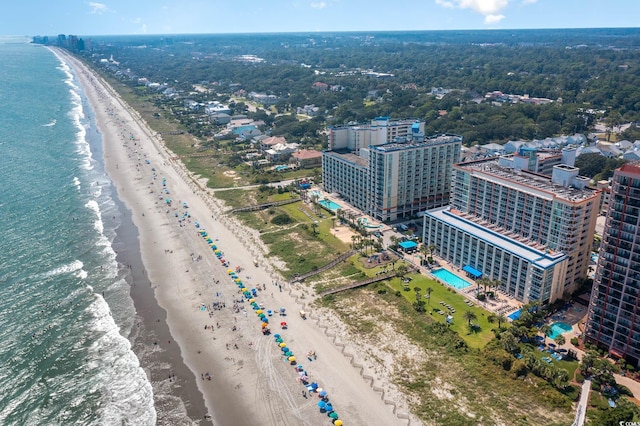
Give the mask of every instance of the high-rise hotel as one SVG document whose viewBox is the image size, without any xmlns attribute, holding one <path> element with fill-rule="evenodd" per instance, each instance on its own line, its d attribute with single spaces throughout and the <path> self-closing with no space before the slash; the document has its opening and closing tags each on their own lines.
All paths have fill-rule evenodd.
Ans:
<svg viewBox="0 0 640 426">
<path fill-rule="evenodd" d="M 323 152 L 323 187 L 326 192 L 335 193 L 354 207 L 380 221 L 392 221 L 403 218 L 410 218 L 427 209 L 448 205 L 453 164 L 459 161 L 462 141 L 461 136 L 449 135 L 424 136 L 424 122 L 412 120 L 392 121 L 382 117 L 374 120 L 370 126 L 350 126 L 329 129 L 330 149 Z"/>
<path fill-rule="evenodd" d="M 424 218 L 423 242 L 435 245 L 437 254 L 477 278 L 484 277 L 501 281 L 500 290 L 523 302 L 539 300 L 543 303 L 550 303 L 574 291 L 579 281 L 587 276 L 591 248 L 599 206 L 600 192 L 587 187 L 588 179 L 578 175 L 579 170 L 571 165 L 561 164 L 553 166 L 552 177 L 527 170 L 524 164 L 518 165 L 517 157 L 504 156 L 498 159 L 489 159 L 453 165 L 454 172 L 450 206 L 427 211 Z"/>
<path fill-rule="evenodd" d="M 636 366 L 640 366 L 640 300 L 638 296 L 640 288 L 640 163 L 624 164 L 613 176 L 609 204 L 591 298 L 586 329 L 586 339 L 595 343 L 615 356 L 623 357 Z"/>
</svg>

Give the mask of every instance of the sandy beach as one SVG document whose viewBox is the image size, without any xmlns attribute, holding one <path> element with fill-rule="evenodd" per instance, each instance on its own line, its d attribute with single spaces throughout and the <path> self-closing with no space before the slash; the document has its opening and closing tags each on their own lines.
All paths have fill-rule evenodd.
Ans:
<svg viewBox="0 0 640 426">
<path fill-rule="evenodd" d="M 232 268 L 240 267 L 239 278 L 250 288 L 259 288 L 255 301 L 276 312 L 269 322 L 273 333 L 280 333 L 312 382 L 316 382 L 326 391 L 335 411 L 346 425 L 407 425 L 407 420 L 398 418 L 389 405 L 342 353 L 341 347 L 332 343 L 325 330 L 313 319 L 304 320 L 297 314 L 301 306 L 299 289 L 291 289 L 262 257 L 259 239 L 252 231 L 244 228 L 234 219 L 223 214 L 224 206 L 203 187 L 165 147 L 160 136 L 148 128 L 138 114 L 125 105 L 106 83 L 77 60 L 61 51 L 57 51 L 74 69 L 95 113 L 102 134 L 105 166 L 138 231 L 142 263 L 140 275 L 166 314 L 156 320 L 168 325 L 171 335 L 154 334 L 151 350 L 171 349 L 189 369 L 177 378 L 151 376 L 155 392 L 164 386 L 195 385 L 203 396 L 206 413 L 194 420 L 206 425 L 205 414 L 210 415 L 214 425 L 330 425 L 332 419 L 318 409 L 319 396 L 315 393 L 302 394 L 306 387 L 298 380 L 299 373 L 284 357 L 273 336 L 263 336 L 258 317 L 195 226 L 196 221 L 213 238 Z M 198 405 L 197 397 L 182 393 L 188 404 Z M 162 406 L 156 401 L 159 425 L 163 423 Z M 315 351 L 317 359 L 306 359 L 308 351 Z M 287 321 L 289 328 L 280 330 L 279 321 Z M 282 306 L 289 315 L 280 317 L 277 313 Z M 139 291 L 134 297 L 149 297 Z"/>
</svg>

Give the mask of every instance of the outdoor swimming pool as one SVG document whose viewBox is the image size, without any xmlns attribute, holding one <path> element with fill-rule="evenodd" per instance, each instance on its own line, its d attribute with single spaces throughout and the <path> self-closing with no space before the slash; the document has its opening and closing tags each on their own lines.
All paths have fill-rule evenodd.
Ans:
<svg viewBox="0 0 640 426">
<path fill-rule="evenodd" d="M 516 311 L 515 311 L 509 315 L 508 314 L 508 318 L 514 321 L 520 318 L 521 312 L 521 310 L 519 309 Z"/>
<path fill-rule="evenodd" d="M 445 269 L 439 269 L 431 271 L 431 274 L 435 276 L 439 279 L 446 283 L 446 284 L 459 290 L 467 287 L 472 284 L 467 281 L 462 279 Z"/>
<path fill-rule="evenodd" d="M 326 199 L 321 200 L 317 203 L 323 206 L 329 210 L 333 212 L 337 211 L 338 209 L 342 209 L 342 206 L 330 200 Z"/>
<path fill-rule="evenodd" d="M 572 326 L 569 324 L 562 322 L 556 322 L 551 324 L 549 333 L 548 334 L 549 338 L 554 339 L 558 336 L 562 334 L 566 333 L 572 330 Z"/>
</svg>

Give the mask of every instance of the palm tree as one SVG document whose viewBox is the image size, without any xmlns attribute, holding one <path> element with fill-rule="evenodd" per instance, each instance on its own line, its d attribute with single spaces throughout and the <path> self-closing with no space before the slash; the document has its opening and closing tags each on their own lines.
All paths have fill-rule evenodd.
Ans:
<svg viewBox="0 0 640 426">
<path fill-rule="evenodd" d="M 431 255 L 433 255 L 436 249 L 436 245 L 434 244 L 430 244 L 428 247 L 430 254 Z"/>
<path fill-rule="evenodd" d="M 546 342 L 547 334 L 551 331 L 551 327 L 547 324 L 545 324 L 540 327 L 540 332 L 544 333 L 543 334 L 544 339 L 544 343 L 546 346 Z"/>
<path fill-rule="evenodd" d="M 356 247 L 357 235 L 353 235 L 351 236 L 352 244 L 352 248 L 355 249 Z"/>
<path fill-rule="evenodd" d="M 553 379 L 554 383 L 554 385 L 560 389 L 565 389 L 567 385 L 569 382 L 569 374 L 567 370 L 565 369 L 558 369 Z"/>
<path fill-rule="evenodd" d="M 477 315 L 472 311 L 468 310 L 469 311 L 465 311 L 463 315 L 463 318 L 468 321 L 468 325 L 470 326 L 471 325 L 471 321 L 473 321 L 477 319 Z"/>
<path fill-rule="evenodd" d="M 426 291 L 426 294 L 427 302 L 430 306 L 430 295 L 433 290 L 432 287 L 428 286 L 425 291 Z"/>
<path fill-rule="evenodd" d="M 419 301 L 420 301 L 421 297 L 421 288 L 417 286 L 413 288 L 416 296 L 416 300 Z"/>
<path fill-rule="evenodd" d="M 497 301 L 498 299 L 498 290 L 502 284 L 500 280 L 498 279 L 493 279 L 495 280 L 491 280 L 491 284 L 494 289 L 494 296 Z"/>
<path fill-rule="evenodd" d="M 423 244 L 424 245 L 421 245 L 419 250 L 422 255 L 423 259 L 423 264 L 426 264 L 426 259 L 427 255 L 429 252 L 428 248 Z"/>
<path fill-rule="evenodd" d="M 566 342 L 566 338 L 561 334 L 554 339 L 557 345 L 561 346 L 565 344 Z"/>
<path fill-rule="evenodd" d="M 507 321 L 507 320 L 506 316 L 502 313 L 501 313 L 496 316 L 496 320 L 498 321 L 498 329 L 501 329 L 501 325 L 502 323 Z"/>
</svg>

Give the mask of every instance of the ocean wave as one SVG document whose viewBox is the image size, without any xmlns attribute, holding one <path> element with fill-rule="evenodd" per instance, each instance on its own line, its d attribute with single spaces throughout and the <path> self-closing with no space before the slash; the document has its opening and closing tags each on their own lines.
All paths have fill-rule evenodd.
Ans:
<svg viewBox="0 0 640 426">
<path fill-rule="evenodd" d="M 80 191 L 81 183 L 79 179 L 79 178 L 74 176 L 73 181 L 75 187 Z"/>
<path fill-rule="evenodd" d="M 40 127 L 51 127 L 56 125 L 58 120 L 54 119 L 52 121 L 46 124 L 44 124 Z"/>
<path fill-rule="evenodd" d="M 103 395 L 99 410 L 103 424 L 121 424 L 154 425 L 157 417 L 154 405 L 152 387 L 136 356 L 133 352 L 129 340 L 122 336 L 113 318 L 106 302 L 100 295 L 96 295 L 96 301 L 88 306 L 87 310 L 93 318 L 89 325 L 92 330 L 101 335 L 96 341 L 89 346 L 89 355 L 87 361 L 90 367 L 98 372 L 98 389 Z"/>
<path fill-rule="evenodd" d="M 81 270 L 84 265 L 82 261 L 76 259 L 69 263 L 53 269 L 43 274 L 44 277 L 52 277 L 68 273 L 72 273 Z"/>
<path fill-rule="evenodd" d="M 102 235 L 103 235 L 104 229 L 104 225 L 102 219 L 101 212 L 97 201 L 95 200 L 89 200 L 85 205 L 85 207 L 89 208 L 91 210 L 95 213 L 97 218 L 94 223 L 94 229 L 95 229 Z"/>
</svg>

